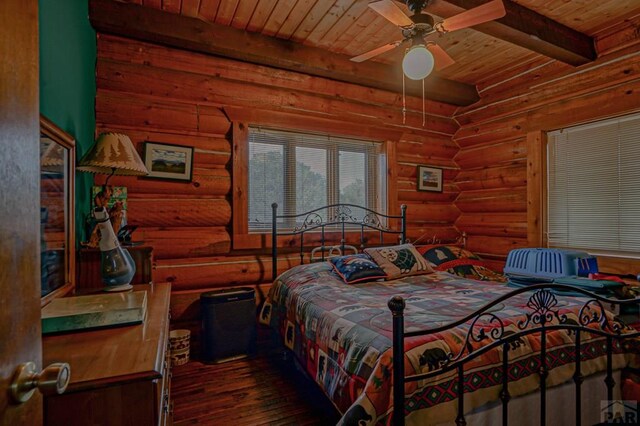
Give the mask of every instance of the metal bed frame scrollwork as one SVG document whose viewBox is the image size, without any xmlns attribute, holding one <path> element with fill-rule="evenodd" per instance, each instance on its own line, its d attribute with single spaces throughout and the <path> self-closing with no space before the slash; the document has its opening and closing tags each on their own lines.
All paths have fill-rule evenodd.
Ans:
<svg viewBox="0 0 640 426">
<path fill-rule="evenodd" d="M 499 395 L 502 403 L 502 425 L 508 425 L 509 383 L 507 372 L 509 364 L 509 350 L 512 343 L 529 334 L 540 333 L 541 344 L 540 357 L 540 425 L 546 425 L 546 379 L 549 373 L 546 361 L 547 332 L 554 330 L 568 330 L 575 333 L 575 371 L 573 378 L 575 385 L 575 407 L 576 425 L 581 426 L 581 387 L 584 377 L 581 372 L 581 337 L 583 333 L 592 334 L 606 338 L 606 369 L 605 382 L 608 400 L 612 400 L 615 383 L 613 376 L 613 359 L 614 342 L 640 337 L 640 333 L 615 317 L 611 320 L 605 313 L 605 305 L 622 306 L 640 304 L 640 298 L 621 300 L 607 298 L 573 286 L 559 284 L 543 283 L 517 289 L 496 299 L 474 312 L 452 323 L 440 327 L 404 333 L 404 318 L 405 300 L 399 296 L 392 297 L 388 303 L 393 319 L 393 426 L 405 425 L 404 387 L 407 382 L 429 379 L 452 370 L 457 370 L 457 393 L 458 409 L 456 421 L 457 426 L 466 425 L 464 409 L 464 364 L 496 347 L 502 347 L 502 389 Z M 445 359 L 439 363 L 439 367 L 428 372 L 405 376 L 404 369 L 404 352 L 404 338 L 440 333 L 466 323 L 470 324 L 462 347 L 458 353 L 447 353 Z M 516 324 L 518 332 L 505 333 L 505 323 L 489 310 L 496 305 L 525 292 L 533 292 L 528 300 L 524 318 Z M 588 298 L 579 310 L 577 323 L 558 311 L 558 297 L 562 291 L 576 292 Z M 471 342 L 484 343 L 481 347 L 474 349 Z"/>
<path fill-rule="evenodd" d="M 321 260 L 325 261 L 325 250 L 335 246 L 325 246 L 326 242 L 325 233 L 328 227 L 337 227 L 340 236 L 339 247 L 343 253 L 347 244 L 346 233 L 360 230 L 360 249 L 365 247 L 365 230 L 378 231 L 380 244 L 384 244 L 384 234 L 395 234 L 399 236 L 399 243 L 403 244 L 406 240 L 406 205 L 400 205 L 401 215 L 387 215 L 362 206 L 351 204 L 341 203 L 324 206 L 303 213 L 278 215 L 278 203 L 272 203 L 272 276 L 274 281 L 277 277 L 278 236 L 300 235 L 299 251 L 301 264 L 304 264 L 304 235 L 309 232 L 320 231 L 321 237 Z M 400 220 L 400 230 L 394 230 L 388 225 L 388 220 Z M 290 225 L 287 229 L 278 232 L 278 222 L 281 218 Z M 364 214 L 359 219 L 353 209 L 361 210 Z"/>
</svg>

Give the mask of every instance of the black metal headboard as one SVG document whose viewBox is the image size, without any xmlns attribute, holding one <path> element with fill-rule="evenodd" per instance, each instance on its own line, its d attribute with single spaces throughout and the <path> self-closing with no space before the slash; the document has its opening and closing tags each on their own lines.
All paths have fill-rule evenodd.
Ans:
<svg viewBox="0 0 640 426">
<path fill-rule="evenodd" d="M 277 258 L 278 252 L 277 237 L 285 235 L 300 235 L 300 255 L 301 263 L 304 263 L 304 234 L 310 232 L 321 232 L 321 247 L 325 247 L 325 231 L 327 227 L 337 227 L 329 231 L 338 231 L 340 236 L 340 246 L 343 253 L 346 245 L 346 233 L 360 230 L 360 245 L 363 249 L 365 242 L 365 229 L 379 232 L 381 245 L 384 241 L 383 234 L 397 234 L 402 245 L 406 240 L 406 205 L 401 205 L 401 215 L 388 215 L 374 211 L 368 208 L 352 204 L 333 204 L 314 209 L 310 211 L 298 214 L 291 214 L 277 215 L 278 203 L 272 203 L 272 279 L 275 280 L 277 276 Z M 400 220 L 400 230 L 395 230 L 390 227 L 389 220 Z M 278 223 L 281 219 L 285 223 L 280 225 L 287 228 L 278 233 Z M 362 211 L 362 217 L 358 217 L 354 210 Z M 322 260 L 324 260 L 324 250 L 322 250 Z"/>
</svg>

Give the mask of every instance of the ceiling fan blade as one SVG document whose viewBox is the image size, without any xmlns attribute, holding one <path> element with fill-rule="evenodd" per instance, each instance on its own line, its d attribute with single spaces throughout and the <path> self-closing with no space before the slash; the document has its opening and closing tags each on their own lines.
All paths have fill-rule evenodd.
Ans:
<svg viewBox="0 0 640 426">
<path fill-rule="evenodd" d="M 396 41 L 382 46 L 352 58 L 350 60 L 354 62 L 362 62 L 388 51 L 393 49 L 403 43 L 403 39 L 399 41 Z"/>
<path fill-rule="evenodd" d="M 436 26 L 439 31 L 449 32 L 470 27 L 493 20 L 501 18 L 507 14 L 502 0 L 494 0 L 480 6 L 468 10 L 452 17 L 446 19 Z"/>
<path fill-rule="evenodd" d="M 434 43 L 429 43 L 425 46 L 432 54 L 434 57 L 436 71 L 442 69 L 451 65 L 455 62 L 447 52 L 442 48 L 438 45 Z"/>
<path fill-rule="evenodd" d="M 368 4 L 369 7 L 397 26 L 403 27 L 410 26 L 414 24 L 412 20 L 391 0 L 380 0 Z"/>
</svg>

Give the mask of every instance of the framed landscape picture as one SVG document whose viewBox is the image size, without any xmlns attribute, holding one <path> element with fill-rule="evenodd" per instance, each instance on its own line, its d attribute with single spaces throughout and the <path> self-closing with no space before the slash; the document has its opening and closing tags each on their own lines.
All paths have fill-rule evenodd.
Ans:
<svg viewBox="0 0 640 426">
<path fill-rule="evenodd" d="M 151 142 L 144 143 L 144 161 L 149 173 L 146 177 L 153 178 L 175 180 L 188 182 L 192 180 L 193 160 L 193 147 L 189 147 Z"/>
<path fill-rule="evenodd" d="M 443 173 L 442 169 L 434 167 L 418 165 L 417 170 L 417 189 L 421 191 L 442 192 L 443 188 Z"/>
</svg>

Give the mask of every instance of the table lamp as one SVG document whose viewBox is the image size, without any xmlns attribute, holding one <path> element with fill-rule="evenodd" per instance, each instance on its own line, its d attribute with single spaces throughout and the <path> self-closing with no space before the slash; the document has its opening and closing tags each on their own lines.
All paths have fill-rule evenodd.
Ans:
<svg viewBox="0 0 640 426">
<path fill-rule="evenodd" d="M 130 138 L 123 134 L 109 132 L 100 134 L 92 148 L 86 153 L 79 163 L 77 170 L 86 172 L 108 174 L 108 177 L 103 186 L 103 194 L 108 194 L 108 181 L 113 175 L 142 176 L 149 173 L 137 152 Z M 101 272 L 106 291 L 123 291 L 131 288 L 130 282 L 135 273 L 135 264 L 127 250 L 120 247 L 113 228 L 110 222 L 105 202 L 95 207 L 92 211 L 92 216 L 96 220 L 100 235 L 99 247 L 101 252 Z"/>
<path fill-rule="evenodd" d="M 129 252 L 120 246 L 109 220 L 109 216 L 105 206 L 101 207 L 96 207 L 93 212 L 95 218 L 101 234 L 99 245 L 101 253 L 101 273 L 105 291 L 124 291 L 132 289 L 131 281 L 135 274 L 136 270 L 135 264 Z"/>
</svg>

